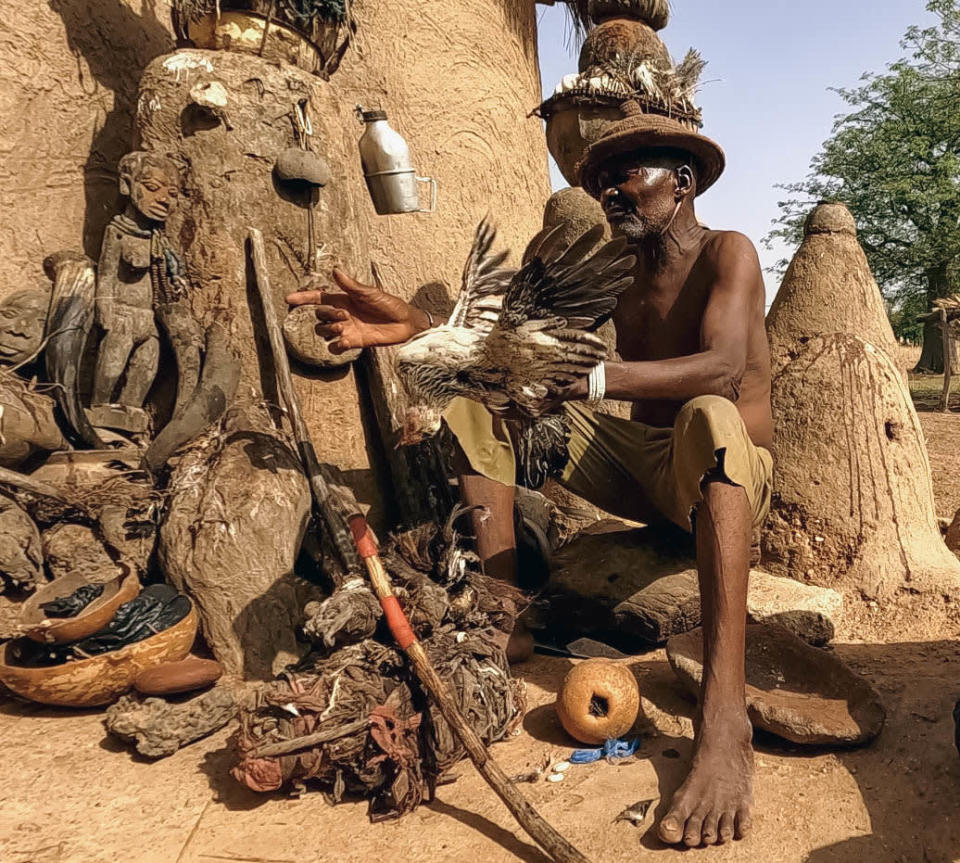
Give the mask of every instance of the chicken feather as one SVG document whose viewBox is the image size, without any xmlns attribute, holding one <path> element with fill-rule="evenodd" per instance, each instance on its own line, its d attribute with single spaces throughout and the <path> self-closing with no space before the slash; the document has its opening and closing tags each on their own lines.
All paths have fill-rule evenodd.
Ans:
<svg viewBox="0 0 960 863">
<path fill-rule="evenodd" d="M 602 237 L 603 226 L 596 226 L 569 242 L 562 227 L 546 233 L 528 253 L 520 271 L 503 268 L 507 253 L 491 254 L 497 233 L 487 218 L 479 224 L 463 273 L 461 293 L 449 321 L 414 338 L 397 351 L 397 366 L 411 399 L 401 443 L 413 443 L 439 431 L 441 414 L 458 395 L 479 401 L 494 412 L 539 417 L 551 395 L 588 375 L 607 356 L 604 342 L 593 333 L 613 314 L 620 294 L 633 283 L 632 271 L 636 260 L 622 237 L 605 244 L 595 255 L 587 256 Z"/>
</svg>

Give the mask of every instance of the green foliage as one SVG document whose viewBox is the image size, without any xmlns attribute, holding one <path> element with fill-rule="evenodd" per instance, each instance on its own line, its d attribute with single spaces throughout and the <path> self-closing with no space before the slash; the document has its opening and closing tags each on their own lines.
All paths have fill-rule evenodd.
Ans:
<svg viewBox="0 0 960 863">
<path fill-rule="evenodd" d="M 922 292 L 906 292 L 886 301 L 888 315 L 895 335 L 899 341 L 917 345 L 922 344 L 924 327 L 917 318 L 927 310 L 926 294 Z"/>
<path fill-rule="evenodd" d="M 796 245 L 802 240 L 804 219 L 815 204 L 824 200 L 846 203 L 855 217 L 860 239 L 881 289 L 894 301 L 891 310 L 894 315 L 921 311 L 934 299 L 960 290 L 955 280 L 960 256 L 960 0 L 930 0 L 926 7 L 940 18 L 934 27 L 909 29 L 900 45 L 908 56 L 889 66 L 885 74 L 865 75 L 859 88 L 836 90 L 852 110 L 837 119 L 832 135 L 812 161 L 809 175 L 802 182 L 781 186 L 790 196 L 780 203 L 781 215 L 765 241 L 769 248 L 777 238 Z"/>
</svg>

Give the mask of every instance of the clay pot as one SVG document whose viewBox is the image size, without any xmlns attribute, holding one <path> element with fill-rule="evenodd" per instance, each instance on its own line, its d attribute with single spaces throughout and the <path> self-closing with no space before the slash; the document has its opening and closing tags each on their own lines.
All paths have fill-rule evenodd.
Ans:
<svg viewBox="0 0 960 863">
<path fill-rule="evenodd" d="M 618 63 L 616 59 L 636 56 L 638 60 L 654 61 L 666 65 L 671 65 L 671 59 L 667 48 L 655 31 L 642 21 L 625 18 L 615 18 L 604 22 L 590 31 L 585 40 L 580 53 L 578 69 L 582 73 L 595 66 L 616 66 L 622 64 L 623 60 Z"/>
<path fill-rule="evenodd" d="M 556 102 L 546 123 L 546 136 L 548 148 L 566 181 L 572 186 L 580 186 L 578 167 L 588 146 L 598 139 L 610 124 L 624 117 L 617 106 L 576 105 L 571 100 Z"/>
<path fill-rule="evenodd" d="M 223 669 L 216 661 L 189 656 L 179 662 L 167 662 L 141 672 L 134 681 L 134 686 L 137 691 L 145 695 L 162 696 L 195 691 L 213 684 L 222 676 Z"/>
<path fill-rule="evenodd" d="M 268 36 L 264 43 L 265 17 L 245 11 L 234 11 L 222 10 L 219 15 L 212 13 L 188 24 L 188 38 L 199 48 L 220 50 L 259 55 L 263 45 L 262 56 L 267 61 L 288 63 L 315 74 L 321 73 L 324 65 L 323 59 L 317 47 L 306 35 L 275 19 L 271 20 Z"/>
<path fill-rule="evenodd" d="M 91 583 L 83 574 L 72 574 L 56 579 L 39 590 L 25 602 L 20 619 L 20 628 L 28 638 L 40 643 L 57 644 L 80 640 L 93 634 L 107 625 L 121 605 L 133 599 L 140 593 L 140 583 L 138 577 L 130 568 L 122 565 L 123 573 L 105 584 L 103 593 L 79 614 L 71 618 L 47 618 L 41 607 L 42 604 L 71 594 L 83 585 Z"/>
<path fill-rule="evenodd" d="M 592 659 L 578 664 L 566 676 L 557 695 L 556 710 L 562 725 L 573 738 L 586 744 L 601 745 L 608 740 L 621 738 L 632 728 L 639 714 L 640 702 L 639 690 L 633 674 L 626 665 L 606 659 Z"/>
<path fill-rule="evenodd" d="M 88 659 L 43 668 L 28 668 L 14 664 L 13 651 L 16 642 L 8 642 L 0 655 L 0 681 L 16 694 L 33 701 L 48 705 L 68 707 L 91 707 L 109 704 L 132 687 L 134 679 L 143 671 L 164 662 L 180 661 L 189 653 L 197 634 L 198 620 L 197 610 L 193 606 L 188 615 L 172 627 L 146 639 L 117 650 Z"/>
</svg>

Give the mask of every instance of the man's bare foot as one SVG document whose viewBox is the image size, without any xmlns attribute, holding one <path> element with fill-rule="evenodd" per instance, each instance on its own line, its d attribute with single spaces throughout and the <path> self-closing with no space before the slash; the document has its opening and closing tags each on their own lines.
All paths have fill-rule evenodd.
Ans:
<svg viewBox="0 0 960 863">
<path fill-rule="evenodd" d="M 702 721 L 698 730 L 694 756 L 688 777 L 675 794 L 670 809 L 659 825 L 659 836 L 668 844 L 684 843 L 688 846 L 713 845 L 743 838 L 751 828 L 753 803 L 753 753 L 751 745 L 752 729 L 745 712 L 735 713 Z"/>
</svg>

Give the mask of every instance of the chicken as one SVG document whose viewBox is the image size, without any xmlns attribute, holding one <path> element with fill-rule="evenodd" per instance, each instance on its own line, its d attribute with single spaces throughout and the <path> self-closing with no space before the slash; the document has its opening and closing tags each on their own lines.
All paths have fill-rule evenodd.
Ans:
<svg viewBox="0 0 960 863">
<path fill-rule="evenodd" d="M 540 417 L 550 396 L 589 374 L 606 356 L 605 344 L 593 332 L 613 314 L 619 295 L 633 283 L 634 258 L 622 237 L 612 241 L 588 258 L 587 254 L 603 236 L 603 226 L 596 225 L 568 246 L 562 241 L 562 226 L 546 234 L 537 247 L 528 250 L 523 267 L 517 271 L 502 268 L 507 253 L 490 254 L 497 233 L 486 219 L 479 226 L 464 271 L 460 296 L 449 321 L 410 340 L 397 352 L 397 367 L 409 397 L 401 444 L 417 443 L 439 431 L 442 413 L 454 399 L 461 396 L 483 403 L 494 413 L 531 418 Z"/>
</svg>

